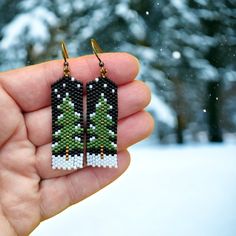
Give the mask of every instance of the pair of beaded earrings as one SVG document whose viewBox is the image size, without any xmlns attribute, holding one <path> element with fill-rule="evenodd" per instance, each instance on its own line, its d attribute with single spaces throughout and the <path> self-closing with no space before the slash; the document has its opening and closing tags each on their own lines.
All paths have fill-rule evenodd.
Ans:
<svg viewBox="0 0 236 236">
<path fill-rule="evenodd" d="M 104 64 L 98 55 L 102 50 L 93 38 L 91 41 L 93 51 L 99 62 L 100 70 L 100 76 L 91 81 L 86 84 L 87 105 L 86 106 L 86 116 L 84 116 L 83 107 L 83 83 L 71 76 L 69 68 L 68 58 L 68 53 L 64 43 L 62 43 L 62 52 L 64 59 L 64 76 L 53 84 L 51 87 L 52 126 L 52 169 L 62 169 L 66 170 L 82 168 L 85 166 L 102 167 L 117 167 L 117 122 L 118 116 L 117 85 L 106 77 L 107 70 L 105 69 Z"/>
</svg>

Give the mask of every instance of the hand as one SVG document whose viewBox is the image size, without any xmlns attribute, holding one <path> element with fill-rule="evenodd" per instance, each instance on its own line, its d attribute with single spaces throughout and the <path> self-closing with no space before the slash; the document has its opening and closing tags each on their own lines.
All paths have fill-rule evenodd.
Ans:
<svg viewBox="0 0 236 236">
<path fill-rule="evenodd" d="M 153 128 L 153 121 L 150 115 L 142 110 L 150 102 L 150 92 L 144 83 L 134 80 L 138 72 L 138 62 L 134 57 L 126 53 L 107 53 L 102 56 L 108 71 L 108 77 L 116 82 L 119 86 L 118 92 L 119 96 L 118 151 L 118 169 L 87 167 L 78 171 L 51 170 L 51 123 L 50 90 L 51 84 L 63 76 L 63 64 L 62 60 L 48 62 L 15 70 L 0 73 L 0 223 L 1 235 L 8 236 L 18 235 L 22 236 L 27 235 L 42 221 L 54 216 L 68 207 L 86 198 L 118 178 L 128 167 L 130 160 L 129 154 L 126 149 L 131 145 L 148 136 Z M 69 60 L 70 69 L 73 76 L 84 82 L 95 79 L 99 74 L 98 62 L 95 56 L 91 55 Z"/>
</svg>

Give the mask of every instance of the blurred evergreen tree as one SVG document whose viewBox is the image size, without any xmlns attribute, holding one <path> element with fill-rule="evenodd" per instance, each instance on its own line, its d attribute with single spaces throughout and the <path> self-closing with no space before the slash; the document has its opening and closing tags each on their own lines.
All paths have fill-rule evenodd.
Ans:
<svg viewBox="0 0 236 236">
<path fill-rule="evenodd" d="M 236 123 L 231 115 L 226 126 L 220 109 L 229 114 L 232 106 L 229 100 L 233 93 L 227 93 L 235 82 L 236 68 L 235 64 L 236 44 L 235 20 L 236 4 L 234 0 L 213 1 L 209 0 L 185 0 L 181 1 L 173 0 L 167 1 L 161 0 L 157 1 L 151 0 L 91 0 L 87 1 L 73 0 L 64 1 L 60 0 L 33 0 L 9 1 L 5 0 L 0 4 L 1 14 L 0 51 L 1 58 L 0 65 L 2 70 L 8 69 L 59 57 L 60 49 L 59 45 L 61 40 L 66 40 L 71 56 L 75 56 L 91 52 L 89 41 L 92 37 L 96 38 L 106 51 L 127 51 L 133 53 L 140 59 L 142 67 L 140 78 L 148 82 L 156 95 L 160 98 L 175 112 L 176 127 L 172 130 L 176 135 L 176 142 L 183 143 L 186 136 L 196 137 L 200 131 L 208 131 L 209 141 L 222 141 L 222 131 L 236 132 Z M 162 141 L 169 140 L 162 129 L 161 133 Z M 7 13 L 6 8 L 11 8 L 11 12 Z M 223 98 L 228 99 L 226 104 Z"/>
</svg>

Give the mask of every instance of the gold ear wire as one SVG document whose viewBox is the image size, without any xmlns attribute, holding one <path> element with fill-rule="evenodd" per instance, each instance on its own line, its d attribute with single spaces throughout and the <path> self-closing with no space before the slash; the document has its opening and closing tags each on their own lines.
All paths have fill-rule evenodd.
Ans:
<svg viewBox="0 0 236 236">
<path fill-rule="evenodd" d="M 99 56 L 98 57 L 98 53 L 102 53 L 103 51 L 95 39 L 91 39 L 91 43 L 93 51 L 95 55 L 101 64 L 101 62 L 102 62 Z"/>
<path fill-rule="evenodd" d="M 97 53 L 103 53 L 103 51 L 95 39 L 91 39 L 91 44 L 94 52 Z"/>
<path fill-rule="evenodd" d="M 66 76 L 66 77 L 70 76 L 69 64 L 67 60 L 69 57 L 67 49 L 64 41 L 61 42 L 61 47 L 62 55 L 64 59 L 64 76 Z"/>
<path fill-rule="evenodd" d="M 99 56 L 98 53 L 103 53 L 103 51 L 95 39 L 91 39 L 91 44 L 93 51 L 93 52 L 99 61 L 99 65 L 101 68 L 100 72 L 102 77 L 106 77 L 107 70 L 104 67 L 104 63 Z"/>
<path fill-rule="evenodd" d="M 63 57 L 66 62 L 69 57 L 67 49 L 64 41 L 62 41 L 61 44 L 61 48 Z"/>
</svg>

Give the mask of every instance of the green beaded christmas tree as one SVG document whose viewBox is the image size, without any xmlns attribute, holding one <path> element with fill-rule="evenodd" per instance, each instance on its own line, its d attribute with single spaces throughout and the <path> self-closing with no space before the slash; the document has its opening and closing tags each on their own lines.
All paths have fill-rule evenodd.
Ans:
<svg viewBox="0 0 236 236">
<path fill-rule="evenodd" d="M 88 149 L 89 148 L 93 148 L 100 149 L 101 157 L 102 158 L 103 158 L 103 154 L 104 148 L 105 146 L 107 150 L 114 151 L 116 150 L 114 143 L 110 140 L 115 137 L 114 133 L 111 129 L 111 127 L 114 123 L 111 116 L 108 114 L 111 107 L 107 102 L 107 101 L 102 94 L 96 106 L 96 110 L 94 114 L 90 114 L 90 118 L 92 125 L 88 128 L 87 132 L 91 135 L 93 135 L 93 136 L 89 141 L 87 144 Z"/>
<path fill-rule="evenodd" d="M 67 152 L 66 153 L 66 160 L 69 160 L 69 156 L 70 150 L 83 149 L 83 140 L 80 140 L 80 138 L 75 138 L 80 135 L 83 130 L 80 126 L 79 123 L 81 118 L 81 114 L 77 114 L 74 109 L 74 105 L 73 105 L 69 96 L 66 96 L 66 98 L 64 98 L 62 103 L 59 108 L 62 111 L 61 114 L 56 122 L 56 124 L 60 126 L 62 128 L 55 133 L 53 135 L 58 141 L 53 147 L 53 151 L 55 151 L 55 153 L 60 153 L 63 151 Z M 76 127 L 76 123 L 78 124 Z"/>
</svg>

